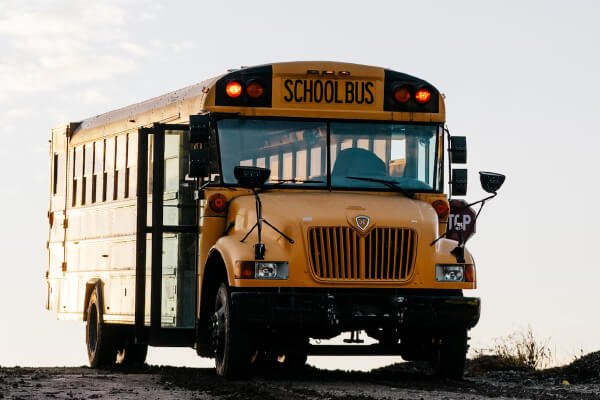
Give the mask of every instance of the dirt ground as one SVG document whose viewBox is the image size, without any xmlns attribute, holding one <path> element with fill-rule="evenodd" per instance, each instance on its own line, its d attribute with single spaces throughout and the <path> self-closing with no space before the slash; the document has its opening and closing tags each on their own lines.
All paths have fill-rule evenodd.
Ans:
<svg viewBox="0 0 600 400">
<path fill-rule="evenodd" d="M 273 368 L 253 371 L 253 376 L 245 380 L 226 381 L 216 376 L 213 369 L 144 366 L 136 369 L 92 370 L 86 367 L 74 368 L 0 368 L 0 399 L 27 399 L 31 398 L 76 399 L 262 399 L 266 400 L 279 399 L 299 400 L 305 399 L 358 400 L 383 399 L 483 399 L 487 398 L 510 399 L 518 398 L 531 399 L 600 399 L 600 352 L 587 355 L 567 366 L 539 371 L 498 370 L 493 360 L 470 361 L 463 381 L 442 380 L 433 376 L 426 366 L 413 363 L 401 363 L 367 372 L 327 371 L 309 367 L 294 372 Z"/>
</svg>

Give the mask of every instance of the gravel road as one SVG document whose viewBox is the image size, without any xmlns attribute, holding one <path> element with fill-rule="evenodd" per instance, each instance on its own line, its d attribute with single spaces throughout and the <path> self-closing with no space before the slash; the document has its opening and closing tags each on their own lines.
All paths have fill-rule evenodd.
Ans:
<svg viewBox="0 0 600 400">
<path fill-rule="evenodd" d="M 92 370 L 86 367 L 74 368 L 0 368 L 0 399 L 26 399 L 30 398 L 77 399 L 257 399 L 265 400 L 280 399 L 300 400 L 305 399 L 356 400 L 385 399 L 514 399 L 600 399 L 600 352 L 590 354 L 567 366 L 540 371 L 494 371 L 470 361 L 465 379 L 461 381 L 441 380 L 433 376 L 425 366 L 412 363 L 401 363 L 367 372 L 327 371 L 309 367 L 293 372 L 275 368 L 254 371 L 253 376 L 246 380 L 226 381 L 216 376 L 213 369 L 146 366 L 136 369 Z"/>
</svg>

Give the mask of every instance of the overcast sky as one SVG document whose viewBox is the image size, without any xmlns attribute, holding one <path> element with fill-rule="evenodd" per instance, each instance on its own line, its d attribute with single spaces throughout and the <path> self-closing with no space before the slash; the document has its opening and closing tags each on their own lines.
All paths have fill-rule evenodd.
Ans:
<svg viewBox="0 0 600 400">
<path fill-rule="evenodd" d="M 598 233 L 600 224 L 597 155 L 599 141 L 600 3 L 593 1 L 308 1 L 80 1 L 4 0 L 0 9 L 0 123 L 1 218 L 0 242 L 2 274 L 0 280 L 0 365 L 79 365 L 87 363 L 83 323 L 57 321 L 52 313 L 44 310 L 48 195 L 48 141 L 51 127 L 61 122 L 76 121 L 193 84 L 231 68 L 280 61 L 309 60 L 336 60 L 380 66 L 415 75 L 430 82 L 446 94 L 448 126 L 453 134 L 469 137 L 470 201 L 483 196 L 475 174 L 481 169 L 506 173 L 507 180 L 498 197 L 485 208 L 469 247 L 476 258 L 479 289 L 468 294 L 483 298 L 482 319 L 471 333 L 473 347 L 489 346 L 495 338 L 530 326 L 542 337 L 550 338 L 553 348 L 564 361 L 578 352 L 600 350 Z M 201 365 L 191 351 L 167 350 L 151 352 L 149 362 Z M 347 367 L 342 359 L 332 359 L 329 365 Z"/>
</svg>

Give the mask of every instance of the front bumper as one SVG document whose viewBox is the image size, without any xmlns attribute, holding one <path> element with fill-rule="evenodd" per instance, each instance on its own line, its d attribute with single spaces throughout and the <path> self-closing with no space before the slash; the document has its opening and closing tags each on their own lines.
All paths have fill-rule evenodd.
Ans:
<svg viewBox="0 0 600 400">
<path fill-rule="evenodd" d="M 480 298 L 464 297 L 457 291 L 452 293 L 431 290 L 425 291 L 387 289 L 373 290 L 351 289 L 295 289 L 285 288 L 249 290 L 249 289 L 232 290 L 232 307 L 242 325 L 250 329 L 277 331 L 287 331 L 304 334 L 314 338 L 329 338 L 345 331 L 369 329 L 393 329 L 399 332 L 439 332 L 458 329 L 470 329 L 476 325 L 480 316 Z"/>
</svg>

